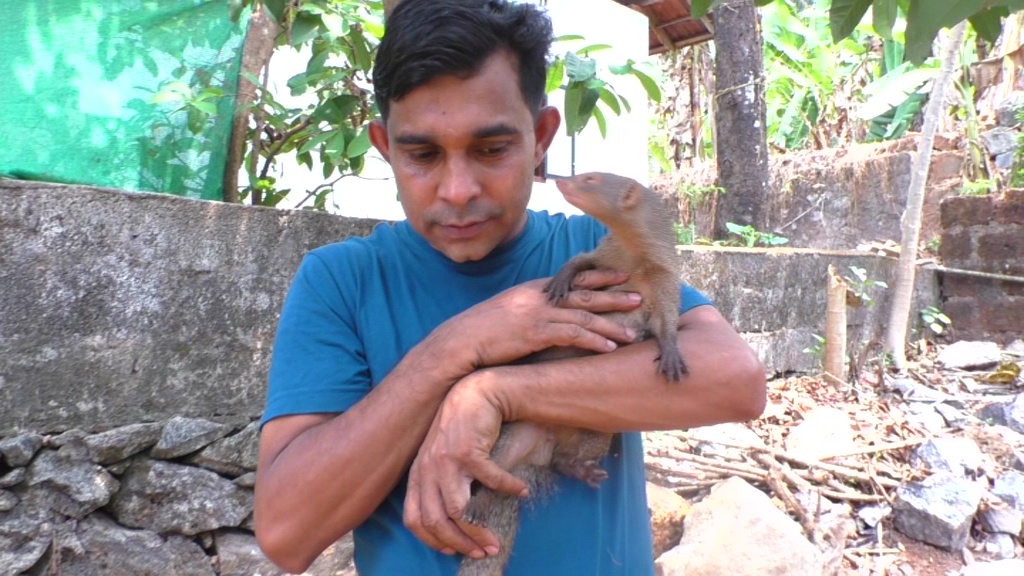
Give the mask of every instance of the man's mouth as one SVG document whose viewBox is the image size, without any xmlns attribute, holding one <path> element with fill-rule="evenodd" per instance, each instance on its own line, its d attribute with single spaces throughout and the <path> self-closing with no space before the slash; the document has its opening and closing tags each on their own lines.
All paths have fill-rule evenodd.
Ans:
<svg viewBox="0 0 1024 576">
<path fill-rule="evenodd" d="M 441 224 L 441 228 L 445 236 L 451 239 L 463 239 L 470 238 L 476 235 L 485 227 L 487 220 L 461 223 Z"/>
</svg>

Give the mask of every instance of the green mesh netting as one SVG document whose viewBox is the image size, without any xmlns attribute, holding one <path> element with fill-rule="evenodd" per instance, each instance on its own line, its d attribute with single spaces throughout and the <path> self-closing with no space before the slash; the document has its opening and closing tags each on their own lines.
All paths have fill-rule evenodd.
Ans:
<svg viewBox="0 0 1024 576">
<path fill-rule="evenodd" d="M 5 3 L 5 24 L 0 30 L 0 175 L 17 178 L 94 185 L 137 191 L 156 191 L 206 199 L 220 199 L 246 20 L 232 22 L 226 0 L 30 0 Z"/>
</svg>

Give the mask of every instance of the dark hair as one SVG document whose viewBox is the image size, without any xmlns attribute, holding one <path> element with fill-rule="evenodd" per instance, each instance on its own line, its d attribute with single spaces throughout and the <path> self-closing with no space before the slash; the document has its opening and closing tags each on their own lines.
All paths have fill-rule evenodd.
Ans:
<svg viewBox="0 0 1024 576">
<path fill-rule="evenodd" d="M 385 34 L 378 48 L 373 73 L 373 81 L 377 105 L 384 123 L 388 119 L 390 103 L 438 77 L 452 75 L 467 77 L 476 73 L 487 59 L 501 49 L 508 49 L 518 60 L 520 89 L 527 107 L 535 116 L 542 105 L 545 91 L 548 51 L 552 41 L 552 25 L 546 14 L 533 5 L 502 0 L 406 0 L 398 5 L 387 19 Z"/>
</svg>

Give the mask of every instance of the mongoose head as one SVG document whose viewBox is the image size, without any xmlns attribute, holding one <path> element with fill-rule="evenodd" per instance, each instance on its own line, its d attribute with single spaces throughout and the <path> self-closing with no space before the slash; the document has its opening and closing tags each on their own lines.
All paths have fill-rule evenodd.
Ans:
<svg viewBox="0 0 1024 576">
<path fill-rule="evenodd" d="M 609 173 L 591 172 L 556 180 L 556 185 L 570 204 L 604 222 L 608 219 L 621 218 L 623 214 L 637 206 L 646 190 L 639 182 L 627 177 Z"/>
</svg>

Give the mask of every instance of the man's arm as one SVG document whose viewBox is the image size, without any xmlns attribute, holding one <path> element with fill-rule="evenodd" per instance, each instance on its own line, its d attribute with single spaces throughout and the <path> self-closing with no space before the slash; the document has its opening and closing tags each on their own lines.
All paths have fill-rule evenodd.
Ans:
<svg viewBox="0 0 1024 576">
<path fill-rule="evenodd" d="M 395 369 L 366 396 L 342 414 L 313 414 L 285 416 L 269 420 L 262 429 L 255 499 L 255 531 L 261 548 L 270 559 L 289 572 L 303 572 L 323 549 L 364 521 L 392 490 L 414 458 L 442 400 L 455 382 L 478 367 L 505 363 L 553 345 L 572 345 L 603 352 L 616 347 L 610 340 L 631 341 L 623 326 L 594 314 L 614 310 L 628 311 L 639 305 L 625 292 L 574 291 L 575 300 L 562 307 L 551 307 L 541 289 L 544 281 L 534 281 L 504 292 L 443 323 L 401 360 Z M 525 485 L 489 461 L 483 453 L 472 474 L 493 489 L 515 492 L 523 490 Z M 483 548 L 459 533 L 450 519 L 442 519 L 432 528 L 447 537 L 455 551 L 483 556 Z M 625 281 L 624 275 L 594 272 L 580 277 L 577 286 L 595 288 Z"/>
<path fill-rule="evenodd" d="M 487 368 L 469 375 L 456 384 L 442 404 L 411 469 L 405 509 L 407 525 L 424 541 L 441 550 L 452 543 L 432 528 L 444 517 L 454 519 L 462 534 L 478 542 L 490 541 L 494 535 L 461 519 L 469 498 L 470 472 L 480 466 L 474 460 L 487 457 L 488 451 L 477 448 L 481 438 L 495 437 L 502 421 L 528 421 L 546 425 L 562 425 L 608 432 L 686 428 L 756 418 L 762 413 L 766 399 L 764 367 L 753 351 L 714 307 L 702 305 L 679 316 L 678 345 L 688 364 L 689 374 L 680 382 L 672 383 L 655 373 L 656 341 L 650 340 L 621 348 L 613 353 L 533 364 Z"/>
</svg>

